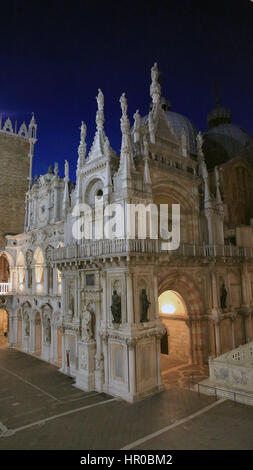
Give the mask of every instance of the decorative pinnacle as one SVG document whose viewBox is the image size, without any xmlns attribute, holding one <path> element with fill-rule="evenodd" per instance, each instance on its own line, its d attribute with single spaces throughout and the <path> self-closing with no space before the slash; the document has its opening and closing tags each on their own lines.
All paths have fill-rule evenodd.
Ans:
<svg viewBox="0 0 253 470">
<path fill-rule="evenodd" d="M 150 95 L 154 104 L 158 103 L 160 101 L 161 93 L 161 87 L 159 81 L 159 73 L 157 63 L 155 63 L 153 67 L 151 69 L 151 80 L 152 80 L 150 88 Z"/>
<path fill-rule="evenodd" d="M 199 132 L 197 136 L 197 145 L 198 157 L 202 159 L 203 159 L 204 156 L 203 151 L 203 141 L 204 143 L 203 137 L 201 132 Z"/>
<path fill-rule="evenodd" d="M 120 119 L 121 124 L 121 128 L 122 134 L 129 134 L 130 132 L 130 123 L 127 114 L 127 107 L 128 109 L 127 100 L 125 95 L 125 91 L 121 96 L 119 101 L 121 106 L 122 114 L 121 121 Z"/>
<path fill-rule="evenodd" d="M 102 89 L 98 89 L 98 94 L 96 98 L 98 107 L 98 110 L 96 114 L 96 118 L 97 130 L 103 130 L 104 118 L 104 96 L 101 90 Z"/>
<path fill-rule="evenodd" d="M 69 164 L 67 160 L 65 160 L 65 182 L 68 182 L 69 180 Z"/>
<path fill-rule="evenodd" d="M 133 116 L 134 120 L 134 128 L 135 130 L 139 130 L 141 123 L 141 117 L 139 111 L 139 110 L 138 108 Z"/>
</svg>

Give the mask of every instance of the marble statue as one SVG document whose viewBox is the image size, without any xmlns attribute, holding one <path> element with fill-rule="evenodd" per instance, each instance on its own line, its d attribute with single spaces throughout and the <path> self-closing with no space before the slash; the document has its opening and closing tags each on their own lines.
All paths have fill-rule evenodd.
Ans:
<svg viewBox="0 0 253 470">
<path fill-rule="evenodd" d="M 45 315 L 43 319 L 44 335 L 44 341 L 46 344 L 50 344 L 51 342 L 51 326 L 50 317 L 47 315 Z"/>
<path fill-rule="evenodd" d="M 29 336 L 30 334 L 30 325 L 29 316 L 28 312 L 24 312 L 24 317 L 23 315 L 25 327 L 25 336 Z"/>
<path fill-rule="evenodd" d="M 224 281 L 223 283 L 220 290 L 220 300 L 221 308 L 223 309 L 227 308 L 226 307 L 227 291 L 225 286 Z"/>
<path fill-rule="evenodd" d="M 67 160 L 65 160 L 65 178 L 69 178 L 69 164 Z"/>
<path fill-rule="evenodd" d="M 112 297 L 112 301 L 111 310 L 113 318 L 113 323 L 121 323 L 121 297 L 118 295 L 116 290 L 114 290 L 113 293 Z"/>
<path fill-rule="evenodd" d="M 122 113 L 122 115 L 127 115 L 127 100 L 125 94 L 126 93 L 122 93 L 122 94 L 119 101 L 120 101 Z"/>
<path fill-rule="evenodd" d="M 159 77 L 159 73 L 157 63 L 155 63 L 153 67 L 151 69 L 151 75 L 152 83 L 158 82 Z"/>
<path fill-rule="evenodd" d="M 149 301 L 147 297 L 146 289 L 142 289 L 141 298 L 141 322 L 147 322 L 148 320 L 148 310 L 151 303 Z"/>
<path fill-rule="evenodd" d="M 102 89 L 98 89 L 98 94 L 96 98 L 98 106 L 98 111 L 103 111 L 104 107 L 104 96 L 101 90 Z"/>
<path fill-rule="evenodd" d="M 82 338 L 83 341 L 87 342 L 93 339 L 92 322 L 92 317 L 91 313 L 87 308 L 85 304 L 84 309 L 82 316 L 82 324 L 81 328 Z"/>
</svg>

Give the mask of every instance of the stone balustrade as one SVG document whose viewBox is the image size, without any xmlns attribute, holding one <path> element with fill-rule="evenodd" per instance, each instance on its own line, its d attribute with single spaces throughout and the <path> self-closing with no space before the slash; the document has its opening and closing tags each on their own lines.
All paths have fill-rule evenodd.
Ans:
<svg viewBox="0 0 253 470">
<path fill-rule="evenodd" d="M 12 289 L 11 287 L 11 283 L 6 283 L 2 282 L 1 284 L 0 282 L 0 295 L 5 295 L 10 293 Z"/>
<path fill-rule="evenodd" d="M 58 249 L 52 251 L 51 256 L 51 261 L 60 261 L 66 259 L 80 259 L 92 257 L 116 255 L 115 256 L 134 253 L 156 254 L 169 253 L 173 256 L 210 258 L 217 257 L 251 258 L 253 257 L 253 248 L 249 247 L 241 247 L 229 245 L 204 245 L 184 244 L 182 243 L 178 249 L 173 251 L 167 251 L 162 249 L 162 240 L 143 239 L 143 240 L 136 239 L 132 240 L 126 239 L 116 239 L 112 240 L 103 240 L 87 241 L 82 244 L 58 248 Z"/>
</svg>

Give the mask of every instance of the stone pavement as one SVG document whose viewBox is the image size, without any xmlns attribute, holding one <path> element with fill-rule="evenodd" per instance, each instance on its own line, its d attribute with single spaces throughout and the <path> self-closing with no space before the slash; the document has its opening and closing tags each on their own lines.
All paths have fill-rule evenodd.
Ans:
<svg viewBox="0 0 253 470">
<path fill-rule="evenodd" d="M 168 382 L 170 371 L 166 373 L 166 390 L 160 394 L 154 395 L 140 402 L 130 404 L 96 392 L 83 392 L 74 387 L 72 378 L 58 372 L 56 367 L 52 365 L 14 349 L 0 348 L 0 449 L 73 449 L 88 450 L 132 448 L 141 449 L 214 449 L 218 448 L 253 449 L 252 425 L 253 419 L 253 408 L 242 405 L 235 406 L 231 401 L 215 401 L 213 397 L 198 394 L 185 388 L 185 379 L 193 368 L 186 366 L 185 374 L 183 364 L 173 364 L 171 375 L 174 381 L 173 385 Z M 180 379 L 176 383 L 175 371 Z M 163 429 L 159 436 L 153 435 Z"/>
</svg>

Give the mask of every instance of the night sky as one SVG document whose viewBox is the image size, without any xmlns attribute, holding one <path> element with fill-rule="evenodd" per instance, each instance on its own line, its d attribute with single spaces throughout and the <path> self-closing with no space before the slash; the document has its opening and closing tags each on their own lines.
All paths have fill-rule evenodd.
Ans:
<svg viewBox="0 0 253 470">
<path fill-rule="evenodd" d="M 105 96 L 105 129 L 113 148 L 119 153 L 121 135 L 119 97 L 125 90 L 129 105 L 129 118 L 138 107 L 142 116 L 147 114 L 149 105 L 150 68 L 156 60 L 162 75 L 162 92 L 171 102 L 173 110 L 189 117 L 198 129 L 206 130 L 206 115 L 214 105 L 213 83 L 218 80 L 220 91 L 221 103 L 231 109 L 234 123 L 253 133 L 253 4 L 250 0 L 188 1 L 171 0 L 151 2 L 99 1 L 74 0 L 70 1 L 44 0 L 1 0 L 0 5 L 1 20 L 0 37 L 0 113 L 20 122 L 30 120 L 30 113 L 34 111 L 38 126 L 38 141 L 36 145 L 33 174 L 46 173 L 49 164 L 58 161 L 62 175 L 65 159 L 70 160 L 71 176 L 75 180 L 75 174 L 80 123 L 83 119 L 88 127 L 87 143 L 89 147 L 94 137 L 97 88 L 101 88 Z"/>
</svg>

